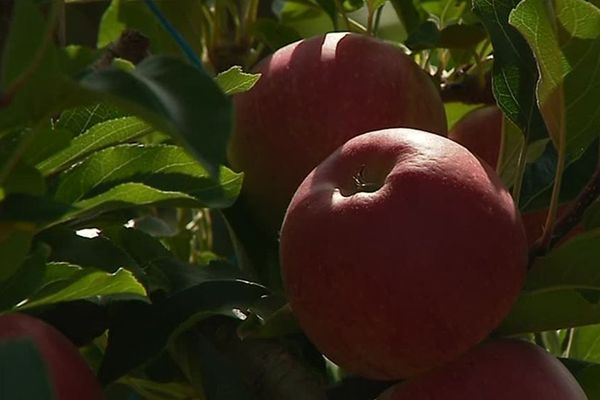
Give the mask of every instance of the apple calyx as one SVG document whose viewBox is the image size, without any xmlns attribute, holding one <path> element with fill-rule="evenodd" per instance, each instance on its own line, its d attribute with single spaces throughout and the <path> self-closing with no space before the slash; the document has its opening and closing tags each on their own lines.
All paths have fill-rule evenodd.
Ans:
<svg viewBox="0 0 600 400">
<path fill-rule="evenodd" d="M 381 188 L 385 182 L 385 175 L 382 180 L 376 180 L 368 179 L 365 175 L 365 171 L 366 165 L 363 164 L 360 169 L 353 177 L 353 182 L 354 186 L 352 192 L 345 194 L 343 190 L 341 193 L 345 196 L 349 196 L 361 192 L 371 193 L 375 192 Z"/>
</svg>

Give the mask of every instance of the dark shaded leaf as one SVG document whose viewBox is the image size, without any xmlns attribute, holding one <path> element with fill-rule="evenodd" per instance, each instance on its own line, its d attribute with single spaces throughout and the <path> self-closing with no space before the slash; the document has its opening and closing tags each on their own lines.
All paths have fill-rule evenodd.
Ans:
<svg viewBox="0 0 600 400">
<path fill-rule="evenodd" d="M 534 57 L 526 41 L 516 29 L 508 23 L 509 15 L 513 8 L 518 4 L 518 0 L 473 0 L 473 10 L 481 19 L 488 32 L 492 42 L 494 51 L 494 63 L 492 83 L 494 95 L 499 106 L 507 117 L 523 131 L 528 142 L 547 137 L 547 132 L 541 115 L 537 106 L 535 91 L 538 73 Z"/>
</svg>

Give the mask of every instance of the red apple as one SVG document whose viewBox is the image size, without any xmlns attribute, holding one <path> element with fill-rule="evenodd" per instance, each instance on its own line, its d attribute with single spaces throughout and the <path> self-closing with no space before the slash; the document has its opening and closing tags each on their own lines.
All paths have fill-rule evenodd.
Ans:
<svg viewBox="0 0 600 400">
<path fill-rule="evenodd" d="M 500 339 L 486 342 L 470 351 L 460 358 L 442 367 L 410 381 L 393 386 L 381 395 L 377 400 L 430 400 L 434 399 L 457 400 L 588 400 L 586 395 L 575 379 L 559 361 L 541 348 L 532 344 L 516 340 Z"/>
<path fill-rule="evenodd" d="M 452 128 L 448 134 L 448 137 L 464 146 L 473 153 L 481 158 L 494 168 L 497 166 L 501 144 L 503 115 L 500 109 L 494 105 L 490 105 L 475 109 L 464 115 Z"/>
<path fill-rule="evenodd" d="M 65 337 L 53 327 L 38 319 L 22 314 L 9 314 L 0 316 L 0 342 L 15 339 L 28 338 L 32 340 L 39 350 L 46 365 L 56 400 L 100 400 L 104 398 L 102 390 L 89 367 L 79 353 L 77 348 Z"/>
<path fill-rule="evenodd" d="M 522 286 L 527 264 L 527 244 L 521 220 L 510 195 L 493 170 L 463 147 L 445 137 L 410 129 L 388 129 L 364 134 L 348 141 L 311 172 L 295 193 L 285 217 L 281 233 L 280 252 L 285 287 L 292 309 L 309 338 L 328 357 L 350 372 L 372 379 L 398 379 L 412 376 L 456 358 L 485 338 L 508 313 Z"/>
<path fill-rule="evenodd" d="M 245 171 L 243 195 L 256 220 L 268 231 L 275 231 L 280 228 L 283 215 L 296 188 L 313 168 L 344 142 L 359 134 L 378 129 L 397 127 L 409 127 L 445 134 L 447 129 L 444 108 L 437 89 L 428 76 L 398 47 L 368 36 L 339 32 L 299 41 L 280 49 L 257 65 L 254 71 L 263 74 L 254 88 L 235 97 L 236 126 L 229 151 L 230 162 L 234 169 Z"/>
</svg>

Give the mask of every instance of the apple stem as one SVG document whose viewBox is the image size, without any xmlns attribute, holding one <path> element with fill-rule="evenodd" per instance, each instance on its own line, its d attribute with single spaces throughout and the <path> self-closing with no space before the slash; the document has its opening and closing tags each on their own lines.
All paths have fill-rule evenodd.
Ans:
<svg viewBox="0 0 600 400">
<path fill-rule="evenodd" d="M 528 146 L 526 140 L 523 140 L 519 154 L 517 165 L 516 179 L 513 185 L 512 192 L 513 200 L 518 208 L 520 200 L 522 186 L 525 172 L 527 155 Z M 504 116 L 503 121 L 503 140 L 504 138 L 504 127 L 506 123 Z"/>
</svg>

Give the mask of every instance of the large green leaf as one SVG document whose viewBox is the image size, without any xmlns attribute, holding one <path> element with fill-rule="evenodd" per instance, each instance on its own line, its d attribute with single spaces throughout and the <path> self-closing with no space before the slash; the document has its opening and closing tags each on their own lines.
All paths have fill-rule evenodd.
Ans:
<svg viewBox="0 0 600 400">
<path fill-rule="evenodd" d="M 96 124 L 84 133 L 74 138 L 69 146 L 53 156 L 42 161 L 36 166 L 44 175 L 48 175 L 68 167 L 78 160 L 87 155 L 112 145 L 123 143 L 147 134 L 153 131 L 153 128 L 136 117 L 124 117 L 116 119 L 110 120 Z"/>
<path fill-rule="evenodd" d="M 119 145 L 96 152 L 80 164 L 60 176 L 59 182 L 55 195 L 56 200 L 68 203 L 76 202 L 104 192 L 126 182 L 136 182 L 164 191 L 187 193 L 199 202 L 209 207 L 225 207 L 231 205 L 239 193 L 242 177 L 222 166 L 218 180 L 211 178 L 207 171 L 203 168 L 180 147 L 164 145 L 145 146 L 137 145 Z"/>
<path fill-rule="evenodd" d="M 513 333 L 536 332 L 600 323 L 600 303 L 597 298 L 600 290 L 600 272 L 597 267 L 597 261 L 600 256 L 600 230 L 596 229 L 576 237 L 554 250 L 546 256 L 537 258 L 527 277 L 525 287 L 512 311 L 498 330 L 502 333 Z"/>
<path fill-rule="evenodd" d="M 0 342 L 0 377 L 2 377 L 0 385 L 0 398 L 5 399 L 23 400 L 27 399 L 46 400 L 53 400 L 54 396 L 48 369 L 44 362 L 39 349 L 31 339 L 23 338 L 19 338 Z"/>
<path fill-rule="evenodd" d="M 115 68 L 109 68 L 89 73 L 81 78 L 79 82 L 82 87 L 98 94 L 133 112 L 152 124 L 158 130 L 172 135 L 198 159 L 211 174 L 218 174 L 217 166 L 224 163 L 226 159 L 226 148 L 232 126 L 232 105 L 230 100 L 206 72 L 173 58 L 162 56 L 145 58 L 131 73 Z"/>
<path fill-rule="evenodd" d="M 100 194 L 90 198 L 73 203 L 73 210 L 66 213 L 59 219 L 49 223 L 46 227 L 68 221 L 85 218 L 92 218 L 112 211 L 138 207 L 155 206 L 190 207 L 202 207 L 205 205 L 199 202 L 193 197 L 181 192 L 164 191 L 150 187 L 140 183 L 122 183 Z"/>
<path fill-rule="evenodd" d="M 518 0 L 473 0 L 473 10 L 480 17 L 490 36 L 494 48 L 493 87 L 493 92 L 499 106 L 507 117 L 523 131 L 528 141 L 544 138 L 547 134 L 543 120 L 536 103 L 535 90 L 538 73 L 535 60 L 527 43 L 517 30 L 508 22 L 510 12 L 518 4 Z"/>
<path fill-rule="evenodd" d="M 566 152 L 572 159 L 579 157 L 590 144 L 600 133 L 598 129 L 600 125 L 600 106 L 597 97 L 600 86 L 600 9 L 583 0 L 558 0 L 550 2 L 543 0 L 525 0 L 520 3 L 511 14 L 510 21 L 524 35 L 534 52 L 540 72 L 540 79 L 537 88 L 537 95 L 545 121 L 555 145 L 559 146 L 559 137 L 563 128 L 566 134 Z"/>
<path fill-rule="evenodd" d="M 90 298 L 98 296 L 108 297 L 115 296 L 133 298 L 145 298 L 146 294 L 144 287 L 138 282 L 129 271 L 121 268 L 112 274 L 90 268 L 84 268 L 66 263 L 47 263 L 42 285 L 34 295 L 17 305 L 16 309 L 24 309 L 44 305 Z"/>
</svg>

